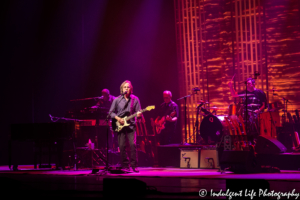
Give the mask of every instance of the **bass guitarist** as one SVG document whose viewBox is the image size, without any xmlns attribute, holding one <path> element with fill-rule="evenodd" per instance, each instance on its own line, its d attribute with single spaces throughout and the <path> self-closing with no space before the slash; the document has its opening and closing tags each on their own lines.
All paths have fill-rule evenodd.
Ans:
<svg viewBox="0 0 300 200">
<path fill-rule="evenodd" d="M 137 113 L 137 117 L 141 117 L 141 112 L 139 112 L 141 108 L 139 98 L 132 94 L 134 90 L 130 81 L 127 80 L 122 83 L 120 87 L 120 91 L 121 95 L 114 100 L 111 106 L 109 111 L 111 118 L 117 120 L 122 126 L 124 123 L 124 117 L 127 116 L 134 114 L 132 113 Z M 126 122 L 130 125 L 121 129 L 118 133 L 118 143 L 120 151 L 121 161 L 122 168 L 127 171 L 129 171 L 129 162 L 126 151 L 126 138 L 128 139 L 129 147 L 131 152 L 129 157 L 130 159 L 130 166 L 134 172 L 139 172 L 137 168 L 136 140 L 136 127 L 135 118 L 132 118 Z"/>
<path fill-rule="evenodd" d="M 155 121 L 156 130 L 158 135 L 160 145 L 164 145 L 171 144 L 172 138 L 176 137 L 175 136 L 176 127 L 178 116 L 178 105 L 170 99 L 173 97 L 171 92 L 167 90 L 163 92 L 164 103 L 162 103 L 160 107 L 159 114 Z"/>
</svg>

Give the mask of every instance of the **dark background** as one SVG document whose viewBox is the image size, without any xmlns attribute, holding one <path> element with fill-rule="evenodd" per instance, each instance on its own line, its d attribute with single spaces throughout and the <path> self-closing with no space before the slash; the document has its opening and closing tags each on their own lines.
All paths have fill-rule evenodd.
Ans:
<svg viewBox="0 0 300 200">
<path fill-rule="evenodd" d="M 96 104 L 93 100 L 82 103 L 74 103 L 69 100 L 91 97 L 101 96 L 101 89 L 108 88 L 113 96 L 118 96 L 121 83 L 125 80 L 130 80 L 133 85 L 135 95 L 139 97 L 141 104 L 143 108 L 149 105 L 159 106 L 163 101 L 162 94 L 165 89 L 173 92 L 173 100 L 179 99 L 174 9 L 173 0 L 58 0 L 11 0 L 1 2 L 0 20 L 1 26 L 0 37 L 1 87 L 2 85 L 1 100 L 2 106 L 0 140 L 0 165 L 8 164 L 8 142 L 11 124 L 20 123 L 32 123 L 51 122 L 49 114 L 58 117 L 64 117 L 67 111 L 73 109 Z M 19 164 L 32 164 L 33 154 L 32 143 L 13 143 L 13 155 L 17 155 L 21 159 Z M 151 132 L 150 117 L 156 118 L 155 110 L 144 113 L 147 123 L 147 127 Z M 180 142 L 179 131 L 175 141 Z"/>
</svg>

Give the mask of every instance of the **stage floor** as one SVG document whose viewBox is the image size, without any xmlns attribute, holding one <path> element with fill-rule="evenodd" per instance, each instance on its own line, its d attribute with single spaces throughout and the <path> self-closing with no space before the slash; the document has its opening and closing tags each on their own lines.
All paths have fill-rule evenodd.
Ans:
<svg viewBox="0 0 300 200">
<path fill-rule="evenodd" d="M 7 185 L 3 189 L 10 191 L 26 192 L 31 195 L 41 195 L 47 197 L 56 197 L 60 196 L 71 197 L 82 197 L 99 198 L 103 197 L 103 178 L 118 179 L 136 179 L 144 182 L 148 187 L 148 191 L 144 198 L 172 198 L 199 199 L 199 190 L 205 189 L 208 193 L 212 190 L 215 192 L 226 191 L 226 180 L 230 179 L 234 179 L 242 181 L 250 181 L 254 179 L 262 179 L 267 180 L 270 186 L 270 191 L 280 192 L 285 193 L 289 192 L 300 193 L 300 171 L 293 171 L 281 170 L 280 173 L 239 174 L 232 173 L 227 171 L 222 174 L 216 169 L 191 169 L 169 168 L 139 168 L 139 173 L 112 174 L 100 175 L 100 173 L 92 174 L 92 169 L 68 170 L 38 169 L 34 170 L 32 166 L 19 166 L 17 171 L 12 171 L 6 166 L 0 166 L 0 175 L 1 185 Z M 212 197 L 208 194 L 205 198 L 224 199 L 227 197 Z M 116 187 L 116 192 L 119 190 Z"/>
</svg>

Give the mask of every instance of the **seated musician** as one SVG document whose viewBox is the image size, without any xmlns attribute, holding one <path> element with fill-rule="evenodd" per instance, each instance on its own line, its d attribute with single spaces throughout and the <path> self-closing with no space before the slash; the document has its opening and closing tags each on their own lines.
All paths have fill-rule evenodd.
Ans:
<svg viewBox="0 0 300 200">
<path fill-rule="evenodd" d="M 244 97 L 242 103 L 244 105 L 244 109 L 245 109 L 243 113 L 245 113 L 246 108 L 247 108 L 249 117 L 245 123 L 248 123 L 247 134 L 252 136 L 249 139 L 253 141 L 255 137 L 259 135 L 259 126 L 258 115 L 263 112 L 266 107 L 266 96 L 264 92 L 262 90 L 255 88 L 255 79 L 251 78 L 247 78 L 247 97 L 245 98 L 246 90 L 243 91 L 238 93 L 234 90 L 231 80 L 228 84 L 230 88 L 231 94 L 234 97 Z"/>
<path fill-rule="evenodd" d="M 253 112 L 257 114 L 263 112 L 266 107 L 266 95 L 262 90 L 255 88 L 255 79 L 251 78 L 248 78 L 247 80 L 247 94 L 253 95 L 247 97 L 247 103 L 249 107 L 248 108 L 249 110 L 253 110 Z M 235 97 L 239 95 L 244 94 L 246 93 L 246 90 L 243 91 L 238 93 L 234 90 L 233 85 L 231 80 L 228 84 L 230 88 L 231 94 L 234 98 Z M 246 98 L 244 98 L 243 104 L 246 105 Z"/>
<path fill-rule="evenodd" d="M 111 95 L 110 94 L 109 90 L 107 89 L 103 89 L 102 91 L 102 95 L 99 99 L 99 100 L 96 105 L 95 105 L 90 108 L 96 108 L 94 109 L 100 108 L 104 108 L 108 110 L 109 110 L 113 101 L 116 97 Z"/>
<path fill-rule="evenodd" d="M 171 139 L 175 137 L 176 126 L 179 113 L 177 104 L 171 100 L 173 94 L 169 91 L 164 91 L 163 93 L 164 103 L 161 104 L 159 111 L 159 116 L 156 118 L 155 123 L 158 136 L 160 145 L 164 145 L 171 144 Z"/>
</svg>

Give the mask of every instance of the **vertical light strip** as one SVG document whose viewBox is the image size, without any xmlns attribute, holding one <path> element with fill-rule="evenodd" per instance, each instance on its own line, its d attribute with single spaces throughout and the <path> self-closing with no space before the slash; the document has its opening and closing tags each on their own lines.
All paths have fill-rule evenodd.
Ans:
<svg viewBox="0 0 300 200">
<path fill-rule="evenodd" d="M 244 59 L 244 62 L 246 66 L 246 78 L 249 77 L 249 60 L 248 45 L 248 32 L 247 17 L 247 9 L 246 4 L 247 6 L 246 1 L 248 0 L 244 0 L 244 14 L 245 30 L 243 31 L 243 28 L 242 31 L 244 32 L 245 32 L 245 39 L 244 43 L 245 45 L 246 59 Z"/>
<path fill-rule="evenodd" d="M 204 59 L 203 54 L 203 40 L 202 23 L 202 15 L 201 8 L 201 4 L 199 1 L 199 14 L 200 30 L 200 44 L 201 60 L 201 71 L 202 71 L 201 75 L 202 81 L 202 85 L 203 97 L 204 101 L 206 101 L 205 90 L 205 85 L 204 66 L 203 57 Z M 200 1 L 202 0 L 198 0 Z"/>
<path fill-rule="evenodd" d="M 194 6 L 195 28 L 195 38 L 196 44 L 195 42 L 196 50 L 196 61 L 197 71 L 195 71 L 195 75 L 197 72 L 198 76 L 196 76 L 196 85 L 200 88 L 201 88 L 200 83 L 200 67 L 199 52 L 199 48 L 198 29 L 198 15 L 197 8 L 199 5 L 199 12 L 200 10 L 200 5 L 197 4 L 198 1 L 196 0 L 194 0 Z M 193 136 L 194 137 L 194 141 L 196 142 L 197 136 L 198 133 L 196 131 Z M 199 14 L 200 16 L 200 11 Z M 196 116 L 197 118 L 197 113 Z M 196 118 L 195 120 L 197 120 Z"/>
<path fill-rule="evenodd" d="M 196 76 L 195 55 L 195 46 L 196 46 L 195 42 L 195 38 L 194 25 L 195 21 L 193 19 L 194 15 L 193 14 L 193 0 L 190 0 L 190 15 L 191 33 L 191 37 L 190 41 L 191 45 L 191 53 L 192 51 L 191 60 L 191 69 L 194 69 L 192 70 L 191 71 L 191 88 L 194 88 L 196 84 Z M 195 124 L 194 111 L 193 113 L 195 102 L 194 100 L 195 96 L 192 96 L 191 99 L 191 109 L 190 107 L 192 125 L 191 128 L 192 133 L 190 136 L 190 142 L 193 143 L 194 138 L 194 134 L 193 125 Z"/>
<path fill-rule="evenodd" d="M 258 16 L 259 22 L 259 39 L 260 43 L 259 47 L 260 55 L 260 69 L 259 67 L 261 75 L 260 77 L 262 86 L 260 87 L 265 90 L 263 80 L 269 78 L 267 77 L 264 78 L 263 61 L 263 55 L 262 44 L 263 46 L 262 37 L 262 33 L 261 26 L 262 22 L 261 17 L 262 13 L 261 15 L 261 9 L 260 0 L 258 0 L 258 6 L 259 12 Z M 268 92 L 267 94 L 267 100 L 268 98 Z"/>
<path fill-rule="evenodd" d="M 188 81 L 189 81 L 187 85 L 188 85 L 188 90 L 186 91 L 187 95 L 189 93 L 192 81 L 191 78 L 191 60 L 190 43 L 190 26 L 189 11 L 188 13 L 189 9 L 188 0 L 186 0 L 186 5 L 185 9 L 186 13 L 187 29 L 187 34 L 186 32 L 187 38 L 186 36 L 187 40 L 188 56 L 188 66 L 187 64 L 186 68 L 189 69 L 188 72 L 187 77 L 188 75 Z M 188 143 L 190 143 L 190 109 L 191 100 L 189 97 L 187 100 L 187 104 L 188 108 L 187 110 L 188 122 Z"/>
<path fill-rule="evenodd" d="M 243 42 L 244 44 L 243 39 L 243 26 L 242 22 L 243 24 L 242 9 L 242 0 L 240 0 L 239 9 L 240 7 L 240 13 L 239 11 L 240 15 L 240 35 L 241 39 L 240 37 L 241 45 L 241 56 L 242 72 L 242 79 L 244 82 L 245 78 L 245 70 L 244 59 L 245 61 L 244 56 L 244 47 Z M 244 86 L 241 87 L 244 88 Z"/>
<path fill-rule="evenodd" d="M 186 30 L 185 25 L 186 17 L 184 16 L 185 14 L 184 0 L 181 0 L 182 4 L 182 11 L 183 33 L 182 35 L 184 42 L 183 48 L 184 52 L 183 51 L 184 57 L 184 65 L 185 71 L 184 69 L 185 75 L 185 95 L 188 90 L 188 83 L 187 66 L 187 56 L 186 45 L 187 47 L 186 40 Z M 186 109 L 186 113 L 183 114 L 187 116 L 183 116 L 185 117 L 188 116 L 188 109 Z M 187 133 L 187 126 L 184 126 L 185 133 Z M 188 123 L 188 119 L 186 119 L 187 121 L 187 125 Z M 189 102 L 186 102 L 186 106 L 188 103 Z M 185 106 L 184 103 L 182 104 Z M 188 142 L 187 140 L 185 141 Z M 185 107 L 183 108 L 185 109 Z M 187 135 L 185 136 L 187 137 Z M 186 139 L 188 138 L 186 138 L 184 138 Z"/>
<path fill-rule="evenodd" d="M 251 53 L 250 51 L 251 63 L 251 73 L 254 74 L 254 70 L 255 72 L 254 67 L 253 52 L 253 44 L 254 42 L 252 36 L 253 38 L 252 31 L 252 13 L 251 0 L 249 0 L 249 17 L 250 33 L 250 43 L 249 41 L 250 47 L 250 49 Z"/>
<path fill-rule="evenodd" d="M 240 44 L 238 34 L 239 36 L 238 19 L 238 0 L 235 0 L 235 20 L 236 36 L 236 46 L 237 52 L 236 50 L 237 54 L 237 71 L 238 83 L 239 83 L 240 81 L 241 83 L 240 76 L 240 58 L 239 60 L 240 54 Z M 238 84 L 238 88 L 239 89 L 240 89 L 240 85 Z"/>
<path fill-rule="evenodd" d="M 259 68 L 258 59 L 259 61 L 258 55 L 257 36 L 257 24 L 256 20 L 257 16 L 256 11 L 256 0 L 252 1 L 254 2 L 253 6 L 254 10 L 254 35 L 255 33 L 254 37 L 255 35 L 254 41 L 255 39 L 255 48 L 256 68 L 259 72 L 260 71 Z M 261 87 L 261 89 L 263 89 L 262 87 L 262 83 L 260 80 Z M 261 81 L 262 79 L 260 78 Z M 261 41 L 260 42 L 261 44 Z"/>
</svg>

